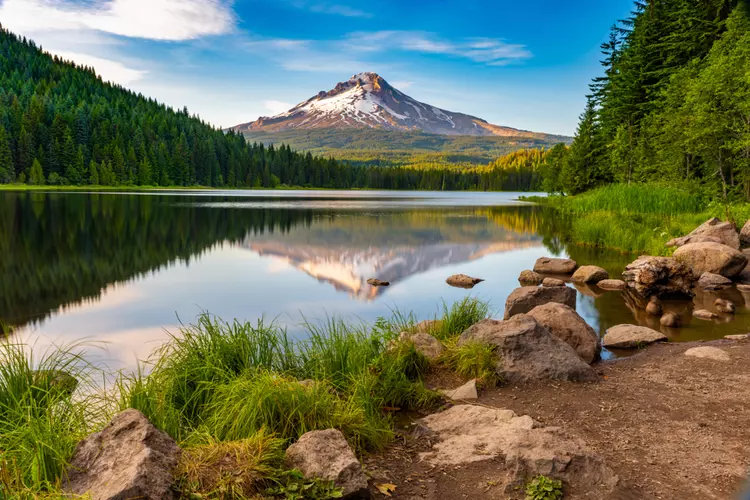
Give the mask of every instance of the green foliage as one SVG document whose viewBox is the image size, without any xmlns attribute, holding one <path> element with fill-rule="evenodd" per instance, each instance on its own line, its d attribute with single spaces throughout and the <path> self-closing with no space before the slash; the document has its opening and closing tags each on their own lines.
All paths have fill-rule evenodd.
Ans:
<svg viewBox="0 0 750 500">
<path fill-rule="evenodd" d="M 480 321 L 489 317 L 490 307 L 488 302 L 472 297 L 467 297 L 449 306 L 447 303 L 443 302 L 442 307 L 442 317 L 438 324 L 430 333 L 440 340 L 449 340 L 459 335 L 471 326 Z"/>
<path fill-rule="evenodd" d="M 526 500 L 559 500 L 563 498 L 563 487 L 561 481 L 549 478 L 543 475 L 539 475 L 527 483 L 525 490 Z"/>
<path fill-rule="evenodd" d="M 273 498 L 280 498 L 286 500 L 326 500 L 339 498 L 343 498 L 343 489 L 335 487 L 333 481 L 328 481 L 317 478 L 310 479 L 306 479 L 300 471 L 296 470 L 291 470 L 284 473 L 281 477 L 277 479 L 277 485 L 266 490 L 266 495 Z"/>
<path fill-rule="evenodd" d="M 442 354 L 442 361 L 451 369 L 463 377 L 466 378 L 476 379 L 483 384 L 490 386 L 495 385 L 498 381 L 496 369 L 497 359 L 495 355 L 495 347 L 488 344 L 470 342 L 462 345 L 453 344 L 448 346 L 447 350 Z"/>
</svg>

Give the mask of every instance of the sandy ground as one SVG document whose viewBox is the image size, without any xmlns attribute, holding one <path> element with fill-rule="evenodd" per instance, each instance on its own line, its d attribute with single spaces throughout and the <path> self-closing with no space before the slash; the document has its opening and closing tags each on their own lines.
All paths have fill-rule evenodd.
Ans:
<svg viewBox="0 0 750 500">
<path fill-rule="evenodd" d="M 621 479 L 618 491 L 609 498 L 626 500 L 635 499 L 725 500 L 736 498 L 745 484 L 750 463 L 750 341 L 722 341 L 701 343 L 672 343 L 652 346 L 632 356 L 595 365 L 602 381 L 588 384 L 560 383 L 502 387 L 483 391 L 477 403 L 512 410 L 521 415 L 528 415 L 544 425 L 563 427 L 569 434 L 581 438 L 593 452 L 603 458 Z M 419 460 L 418 453 L 430 447 L 429 437 L 406 433 L 390 449 L 364 462 L 375 484 L 392 483 L 397 487 L 392 497 L 416 500 L 497 499 L 513 498 L 498 485 L 503 466 L 498 459 L 450 469 L 433 468 Z M 698 345 L 711 345 L 724 349 L 730 356 L 729 363 L 683 356 L 684 351 Z M 567 489 L 565 498 L 589 498 L 586 491 Z M 372 486 L 373 498 L 387 498 Z"/>
</svg>

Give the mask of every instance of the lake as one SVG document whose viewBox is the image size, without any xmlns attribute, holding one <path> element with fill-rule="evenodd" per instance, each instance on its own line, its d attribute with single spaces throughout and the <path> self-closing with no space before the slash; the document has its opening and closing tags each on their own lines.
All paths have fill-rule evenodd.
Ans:
<svg viewBox="0 0 750 500">
<path fill-rule="evenodd" d="M 616 278 L 634 257 L 565 244 L 570 221 L 550 209 L 515 201 L 519 193 L 332 191 L 201 191 L 113 193 L 0 192 L 0 322 L 15 329 L 9 338 L 44 347 L 83 339 L 104 345 L 89 355 L 115 369 L 131 370 L 182 323 L 191 323 L 203 310 L 227 319 L 278 321 L 293 335 L 302 335 L 301 321 L 320 321 L 329 316 L 340 316 L 369 323 L 396 310 L 414 313 L 419 320 L 434 317 L 443 301 L 449 304 L 471 295 L 484 299 L 502 316 L 505 299 L 518 284 L 519 271 L 531 268 L 539 256 L 570 256 L 580 263 L 601 265 Z M 578 286 L 578 311 L 599 334 L 617 323 L 638 323 L 660 329 L 659 324 L 619 293 Z M 738 305 L 737 317 L 714 322 L 693 321 L 688 312 L 684 329 L 663 331 L 674 340 L 710 339 L 733 333 L 748 333 L 750 320 L 745 298 L 734 289 L 721 293 Z M 449 287 L 444 279 L 458 272 L 486 279 L 471 291 Z M 392 282 L 389 288 L 373 288 L 365 282 L 373 277 Z M 715 295 L 698 296 L 695 302 L 712 302 Z"/>
</svg>

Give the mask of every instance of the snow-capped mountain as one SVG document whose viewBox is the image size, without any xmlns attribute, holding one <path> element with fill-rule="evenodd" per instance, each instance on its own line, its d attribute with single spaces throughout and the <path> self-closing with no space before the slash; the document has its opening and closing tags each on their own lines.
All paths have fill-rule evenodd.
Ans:
<svg viewBox="0 0 750 500">
<path fill-rule="evenodd" d="M 234 130 L 240 132 L 272 132 L 326 128 L 348 129 L 353 128 L 381 128 L 393 130 L 416 131 L 446 135 L 507 136 L 536 136 L 536 133 L 491 124 L 477 117 L 445 110 L 417 101 L 393 87 L 378 74 L 366 72 L 354 75 L 347 81 L 341 82 L 328 92 L 323 91 L 286 112 L 272 117 L 262 117 L 253 122 L 235 126 Z"/>
</svg>

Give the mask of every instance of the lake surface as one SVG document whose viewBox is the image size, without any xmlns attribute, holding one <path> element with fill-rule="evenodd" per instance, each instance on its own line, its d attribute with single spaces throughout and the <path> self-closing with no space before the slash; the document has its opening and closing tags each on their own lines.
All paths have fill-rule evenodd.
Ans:
<svg viewBox="0 0 750 500">
<path fill-rule="evenodd" d="M 292 335 L 301 335 L 303 318 L 314 321 L 335 315 L 370 322 L 395 310 L 414 313 L 418 319 L 434 318 L 443 301 L 449 304 L 471 295 L 487 300 L 501 317 L 506 297 L 518 286 L 517 276 L 540 256 L 570 256 L 582 264 L 598 264 L 617 277 L 633 257 L 563 244 L 570 222 L 550 209 L 514 201 L 519 193 L 474 193 L 301 191 L 186 191 L 149 193 L 76 193 L 0 192 L 0 321 L 15 328 L 9 339 L 30 342 L 40 347 L 83 339 L 103 342 L 105 347 L 89 355 L 115 369 L 132 369 L 167 337 L 167 331 L 177 332 L 180 322 L 191 323 L 202 310 L 229 320 L 274 320 L 286 326 Z M 660 329 L 658 323 L 620 293 L 582 287 L 578 292 L 578 311 L 600 334 L 617 323 L 638 323 Z M 733 289 L 721 294 L 738 304 L 738 316 L 714 322 L 695 321 L 685 311 L 686 328 L 664 331 L 674 340 L 706 339 L 750 331 L 750 299 Z M 463 273 L 487 279 L 472 290 L 450 288 L 444 280 L 453 273 Z M 393 283 L 388 288 L 373 288 L 365 282 L 371 276 Z M 716 295 L 696 298 L 710 305 Z"/>
</svg>

